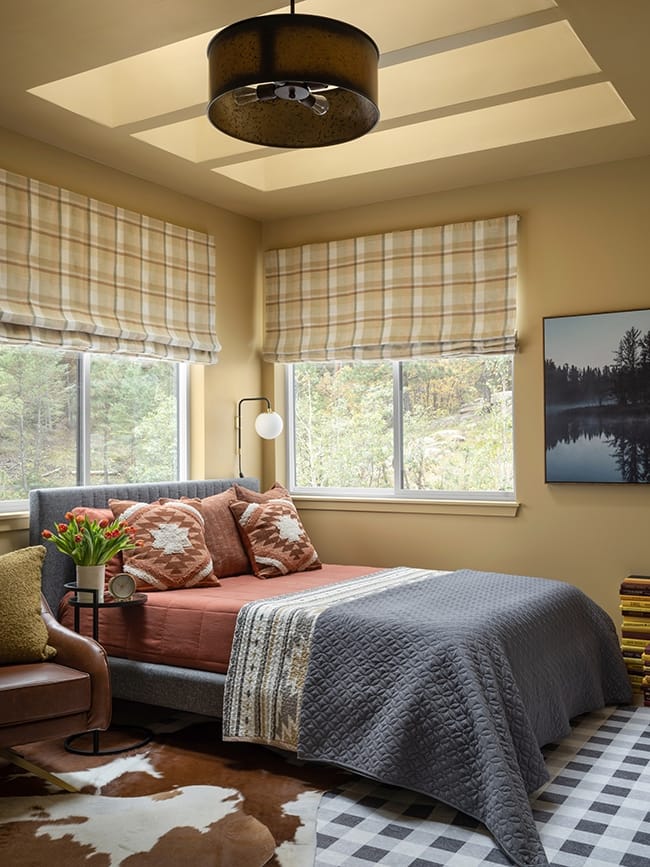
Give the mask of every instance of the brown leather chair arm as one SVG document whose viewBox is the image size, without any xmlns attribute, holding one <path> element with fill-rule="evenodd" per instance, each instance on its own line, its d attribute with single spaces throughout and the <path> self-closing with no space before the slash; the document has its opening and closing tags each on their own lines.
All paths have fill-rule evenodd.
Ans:
<svg viewBox="0 0 650 867">
<path fill-rule="evenodd" d="M 110 722 L 111 706 L 110 672 L 105 650 L 99 643 L 89 637 L 78 634 L 59 623 L 53 615 L 45 599 L 42 597 L 42 615 L 48 630 L 48 643 L 58 651 L 54 660 L 59 664 L 82 671 L 87 671 L 91 678 L 93 705 L 89 720 L 89 728 L 107 728 Z"/>
</svg>

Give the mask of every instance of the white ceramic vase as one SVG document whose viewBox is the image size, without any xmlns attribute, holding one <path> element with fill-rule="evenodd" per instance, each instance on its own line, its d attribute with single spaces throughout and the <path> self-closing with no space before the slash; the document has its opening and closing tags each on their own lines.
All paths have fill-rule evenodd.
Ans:
<svg viewBox="0 0 650 867">
<path fill-rule="evenodd" d="M 97 591 L 97 594 L 78 592 L 79 601 L 84 602 L 93 602 L 95 598 L 97 602 L 103 602 L 105 575 L 105 564 L 88 566 L 76 565 L 76 582 L 78 588 L 93 589 Z"/>
</svg>

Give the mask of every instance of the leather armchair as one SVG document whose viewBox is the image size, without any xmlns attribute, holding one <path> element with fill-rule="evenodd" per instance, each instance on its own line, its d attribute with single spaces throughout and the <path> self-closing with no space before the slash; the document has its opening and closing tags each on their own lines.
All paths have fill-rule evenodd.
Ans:
<svg viewBox="0 0 650 867">
<path fill-rule="evenodd" d="M 68 790 L 75 791 L 73 787 L 25 759 L 10 747 L 39 741 L 63 738 L 73 734 L 109 728 L 111 716 L 111 691 L 109 667 L 104 649 L 94 640 L 71 631 L 57 622 L 42 596 L 42 615 L 48 630 L 48 644 L 56 648 L 57 654 L 51 661 L 0 666 L 0 754 L 12 762 Z"/>
</svg>

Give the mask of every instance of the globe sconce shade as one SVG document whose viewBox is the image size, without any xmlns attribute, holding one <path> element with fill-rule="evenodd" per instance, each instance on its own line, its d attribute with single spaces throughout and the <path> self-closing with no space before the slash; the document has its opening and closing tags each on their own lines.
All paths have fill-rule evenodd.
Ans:
<svg viewBox="0 0 650 867">
<path fill-rule="evenodd" d="M 211 39 L 207 51 L 209 63 L 210 93 L 207 116 L 215 127 L 232 137 L 255 144 L 283 148 L 307 148 L 337 144 L 363 136 L 375 126 L 379 118 L 378 99 L 378 69 L 379 51 L 374 41 L 358 28 L 337 20 L 312 15 L 294 14 L 292 2 L 292 13 L 263 16 L 247 19 L 224 28 Z"/>
<path fill-rule="evenodd" d="M 261 438 L 269 440 L 275 439 L 283 432 L 283 418 L 276 412 L 272 411 L 269 399 L 265 397 L 242 398 L 238 403 L 236 423 L 237 434 L 238 469 L 240 478 L 244 477 L 242 469 L 242 463 L 241 454 L 242 450 L 241 423 L 242 406 L 245 402 L 256 401 L 262 401 L 266 403 L 266 411 L 261 412 L 256 418 L 254 425 L 256 432 Z"/>
<path fill-rule="evenodd" d="M 265 412 L 260 413 L 257 417 L 254 424 L 256 432 L 261 438 L 271 440 L 276 438 L 282 433 L 283 427 L 283 420 L 279 414 L 269 409 Z"/>
</svg>

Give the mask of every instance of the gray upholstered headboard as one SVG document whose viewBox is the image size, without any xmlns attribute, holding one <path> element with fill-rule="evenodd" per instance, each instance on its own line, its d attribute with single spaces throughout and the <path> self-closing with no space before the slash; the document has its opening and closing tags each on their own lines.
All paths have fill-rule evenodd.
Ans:
<svg viewBox="0 0 650 867">
<path fill-rule="evenodd" d="M 259 490 L 258 480 L 253 478 L 233 479 L 194 480 L 179 482 L 168 482 L 58 488 L 31 490 L 29 497 L 30 521 L 29 525 L 30 545 L 43 544 L 41 533 L 43 529 L 52 529 L 55 523 L 64 520 L 65 513 L 76 506 L 107 507 L 109 498 L 126 499 L 142 502 L 152 502 L 161 497 L 204 497 L 224 491 L 235 483 L 253 490 Z M 63 584 L 75 580 L 75 568 L 72 559 L 61 553 L 51 543 L 46 545 L 47 552 L 43 569 L 43 591 L 52 609 L 56 613 L 60 599 L 65 593 Z"/>
</svg>

